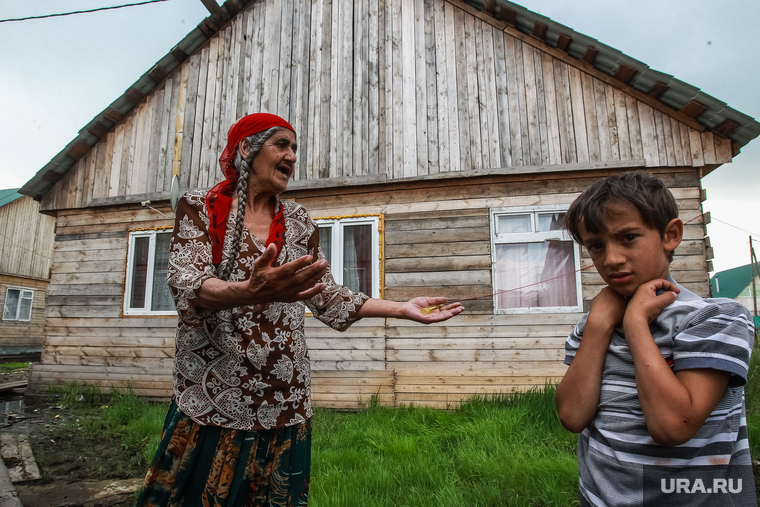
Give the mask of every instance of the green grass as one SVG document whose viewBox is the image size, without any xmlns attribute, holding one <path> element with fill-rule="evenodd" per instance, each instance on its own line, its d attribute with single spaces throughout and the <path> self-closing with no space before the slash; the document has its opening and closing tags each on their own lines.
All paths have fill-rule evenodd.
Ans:
<svg viewBox="0 0 760 507">
<path fill-rule="evenodd" d="M 576 437 L 560 427 L 554 406 L 554 387 L 513 395 L 471 399 L 454 412 L 415 407 L 395 409 L 372 407 L 357 413 L 342 413 L 318 409 L 313 420 L 313 460 L 310 499 L 314 506 L 551 506 L 577 505 L 577 463 L 575 455 Z"/>
<path fill-rule="evenodd" d="M 164 421 L 168 408 L 168 403 L 155 403 L 139 397 L 131 389 L 121 390 L 113 389 L 108 393 L 101 393 L 97 387 L 84 384 L 68 383 L 62 387 L 57 386 L 48 388 L 48 395 L 58 399 L 61 405 L 71 410 L 78 419 L 78 427 L 94 435 L 100 435 L 105 438 L 117 436 L 126 451 L 139 453 L 146 465 L 151 461 L 160 441 Z"/>
<path fill-rule="evenodd" d="M 754 348 L 749 365 L 748 382 L 745 386 L 745 398 L 747 421 L 748 434 L 750 446 L 750 450 L 753 461 L 760 459 L 760 345 L 756 339 Z"/>
<path fill-rule="evenodd" d="M 556 387 L 549 385 L 530 392 L 470 399 L 455 410 L 448 411 L 409 406 L 396 409 L 381 407 L 371 400 L 368 407 L 358 412 L 339 412 L 317 408 L 313 420 L 312 474 L 310 504 L 316 507 L 367 506 L 412 507 L 565 506 L 578 504 L 578 471 L 575 448 L 576 436 L 563 429 L 558 420 L 554 400 Z M 86 431 L 120 436 L 128 452 L 139 452 L 148 463 L 157 448 L 167 406 L 139 399 L 130 391 L 105 395 L 88 386 L 68 385 L 57 393 L 62 404 L 70 407 L 89 406 L 90 414 L 81 416 L 79 426 Z M 750 364 L 749 380 L 745 389 L 752 459 L 760 458 L 760 354 L 755 353 Z"/>
<path fill-rule="evenodd" d="M 29 364 L 28 362 L 12 362 L 10 363 L 6 363 L 0 364 L 0 371 L 4 372 L 8 372 L 27 368 Z"/>
</svg>

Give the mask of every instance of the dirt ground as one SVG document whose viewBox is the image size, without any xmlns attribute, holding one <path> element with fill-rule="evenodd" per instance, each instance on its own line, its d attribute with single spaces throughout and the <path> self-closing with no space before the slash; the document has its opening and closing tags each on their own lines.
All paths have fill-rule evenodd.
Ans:
<svg viewBox="0 0 760 507">
<path fill-rule="evenodd" d="M 85 489 L 107 481 L 115 481 L 121 484 L 126 479 L 138 479 L 144 477 L 147 467 L 134 452 L 127 450 L 117 434 L 105 441 L 78 427 L 77 419 L 82 413 L 81 407 L 77 413 L 56 403 L 57 399 L 49 397 L 28 397 L 23 397 L 23 413 L 9 417 L 0 431 L 17 430 L 24 425 L 28 428 L 29 442 L 42 479 L 29 484 L 17 484 L 16 488 L 25 507 L 40 505 L 92 506 L 126 507 L 134 505 L 134 497 L 132 493 L 118 495 L 92 503 L 76 495 L 69 496 L 70 502 L 65 501 L 46 503 L 53 491 Z M 0 371 L 0 383 L 26 379 L 26 369 L 9 373 Z M 22 399 L 22 392 L 0 393 L 0 402 Z M 43 497 L 39 504 L 34 500 L 24 501 L 33 498 L 35 494 Z M 97 413 L 97 407 L 90 412 Z"/>
</svg>

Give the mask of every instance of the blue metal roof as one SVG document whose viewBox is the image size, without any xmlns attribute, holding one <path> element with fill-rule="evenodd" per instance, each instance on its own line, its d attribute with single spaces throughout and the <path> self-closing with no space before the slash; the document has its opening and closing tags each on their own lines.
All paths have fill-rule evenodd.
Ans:
<svg viewBox="0 0 760 507">
<path fill-rule="evenodd" d="M 0 206 L 2 206 L 23 197 L 23 194 L 18 193 L 18 188 L 13 189 L 4 189 L 0 190 Z"/>
</svg>

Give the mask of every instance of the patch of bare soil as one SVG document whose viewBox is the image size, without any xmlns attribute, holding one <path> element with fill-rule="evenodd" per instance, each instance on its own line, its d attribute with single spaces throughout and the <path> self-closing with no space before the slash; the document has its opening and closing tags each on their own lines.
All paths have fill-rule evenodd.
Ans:
<svg viewBox="0 0 760 507">
<path fill-rule="evenodd" d="M 148 465 L 132 450 L 127 450 L 118 435 L 110 435 L 107 439 L 91 433 L 78 426 L 78 419 L 84 415 L 97 413 L 97 409 L 79 409 L 75 411 L 58 405 L 52 404 L 47 399 L 32 400 L 26 410 L 32 418 L 28 420 L 30 435 L 30 443 L 44 482 L 60 481 L 129 479 L 144 476 Z"/>
</svg>

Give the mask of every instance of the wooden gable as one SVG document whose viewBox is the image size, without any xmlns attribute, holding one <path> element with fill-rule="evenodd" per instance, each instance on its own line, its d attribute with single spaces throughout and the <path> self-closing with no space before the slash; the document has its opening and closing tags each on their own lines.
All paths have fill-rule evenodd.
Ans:
<svg viewBox="0 0 760 507">
<path fill-rule="evenodd" d="M 151 198 L 165 198 L 173 175 L 178 173 L 183 188 L 209 187 L 221 178 L 217 161 L 226 141 L 226 130 L 237 118 L 255 111 L 273 112 L 291 121 L 299 136 L 298 180 L 348 178 L 389 180 L 460 171 L 608 162 L 644 161 L 646 167 L 709 166 L 731 162 L 731 140 L 708 131 L 689 117 L 578 60 L 458 0 L 362 0 L 293 0 L 285 2 L 258 0 L 240 13 L 150 94 L 80 159 L 42 200 L 43 210 L 78 208 Z"/>
</svg>

